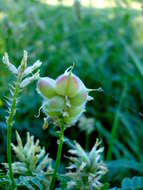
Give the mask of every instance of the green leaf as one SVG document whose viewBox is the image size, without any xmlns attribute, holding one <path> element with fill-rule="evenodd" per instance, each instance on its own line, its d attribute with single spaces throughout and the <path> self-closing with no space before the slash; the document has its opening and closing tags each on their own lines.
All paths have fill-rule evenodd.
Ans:
<svg viewBox="0 0 143 190">
<path fill-rule="evenodd" d="M 29 179 L 30 178 L 23 176 L 21 176 L 19 177 L 20 183 L 16 184 L 19 186 L 25 186 L 30 190 L 35 190 L 35 188 L 30 184 Z"/>
<path fill-rule="evenodd" d="M 2 184 L 3 185 L 9 184 L 10 181 L 6 178 L 1 178 L 0 181 L 0 188 Z"/>
<path fill-rule="evenodd" d="M 143 189 L 143 177 L 132 177 L 134 178 L 129 179 L 131 178 L 127 178 L 123 179 L 122 184 L 122 188 L 128 190 L 138 190 Z"/>
<path fill-rule="evenodd" d="M 107 162 L 107 166 L 110 170 L 110 168 L 113 169 L 117 169 L 119 170 L 124 169 L 128 170 L 131 169 L 139 172 L 143 172 L 143 164 L 134 160 L 120 159 L 116 160 L 110 161 Z"/>
<path fill-rule="evenodd" d="M 40 182 L 39 179 L 35 178 L 31 178 L 31 182 L 36 186 L 40 189 L 38 190 L 43 190 L 43 187 Z"/>
<path fill-rule="evenodd" d="M 108 190 L 109 186 L 110 186 L 109 183 L 105 183 L 100 190 Z"/>
</svg>

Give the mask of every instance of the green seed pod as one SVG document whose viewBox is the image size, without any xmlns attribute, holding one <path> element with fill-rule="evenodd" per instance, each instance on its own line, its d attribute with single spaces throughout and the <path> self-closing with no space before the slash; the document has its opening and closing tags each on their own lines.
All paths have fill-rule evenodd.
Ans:
<svg viewBox="0 0 143 190">
<path fill-rule="evenodd" d="M 94 91 L 91 89 L 87 89 L 83 82 L 81 81 L 79 77 L 78 77 L 72 73 L 73 65 L 66 70 L 64 74 L 61 75 L 55 80 L 47 77 L 39 79 L 37 87 L 39 92 L 45 99 L 45 100 L 42 107 L 46 115 L 51 118 L 58 123 L 61 119 L 64 119 L 65 125 L 69 126 L 70 125 L 74 124 L 85 110 L 85 106 L 87 101 L 91 100 L 91 97 L 87 94 L 91 91 Z"/>
<path fill-rule="evenodd" d="M 56 96 L 55 85 L 55 80 L 52 79 L 48 77 L 43 77 L 45 78 L 41 78 L 38 82 L 37 87 L 39 93 L 46 98 L 51 98 L 55 96 Z"/>
<path fill-rule="evenodd" d="M 71 125 L 75 123 L 76 119 L 75 121 L 75 116 L 74 118 L 70 117 L 66 117 L 65 116 L 64 121 L 67 125 Z"/>
<path fill-rule="evenodd" d="M 84 90 L 82 90 L 79 92 L 78 93 L 75 97 L 71 98 L 70 99 L 70 104 L 73 106 L 80 106 L 86 103 L 88 96 L 88 92 L 85 88 Z"/>
<path fill-rule="evenodd" d="M 76 95 L 78 92 L 80 88 L 80 79 L 76 76 L 70 72 L 68 73 L 66 73 L 59 76 L 56 80 L 56 91 L 59 95 L 71 97 L 77 96 Z"/>
<path fill-rule="evenodd" d="M 44 109 L 45 114 L 52 117 L 56 117 L 61 115 L 64 110 L 65 106 L 65 100 L 64 98 L 59 96 L 56 96 L 44 102 L 43 111 Z"/>
<path fill-rule="evenodd" d="M 69 116 L 72 117 L 76 117 L 81 114 L 84 110 L 84 107 L 83 106 L 79 106 L 77 107 L 72 107 L 69 109 L 68 110 Z"/>
<path fill-rule="evenodd" d="M 76 116 L 78 117 L 66 117 L 65 116 L 64 121 L 67 126 L 71 126 L 71 125 L 75 124 L 75 122 L 79 119 L 80 115 Z"/>
<path fill-rule="evenodd" d="M 84 112 L 84 106 L 77 106 L 79 107 L 74 107 L 68 108 L 65 110 L 67 114 L 64 118 L 64 120 L 65 124 L 70 125 L 75 123 L 83 112 Z"/>
</svg>

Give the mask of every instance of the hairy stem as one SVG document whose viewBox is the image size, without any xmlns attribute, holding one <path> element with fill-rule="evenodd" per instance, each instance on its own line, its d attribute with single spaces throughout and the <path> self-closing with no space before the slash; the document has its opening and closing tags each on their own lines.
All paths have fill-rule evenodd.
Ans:
<svg viewBox="0 0 143 190">
<path fill-rule="evenodd" d="M 50 188 L 48 189 L 53 190 L 54 188 L 55 183 L 56 179 L 56 176 L 60 160 L 62 151 L 63 143 L 64 129 L 64 123 L 65 122 L 61 121 L 60 128 L 60 135 L 59 139 L 58 150 L 57 154 L 55 167 L 53 175 L 50 186 Z"/>
<path fill-rule="evenodd" d="M 7 132 L 7 155 L 9 170 L 9 174 L 11 181 L 12 185 L 12 189 L 16 188 L 15 187 L 15 183 L 12 169 L 12 165 L 11 150 L 11 142 L 12 130 L 12 126 L 13 118 L 15 113 L 15 109 L 17 101 L 17 99 L 20 89 L 20 85 L 21 77 L 18 77 L 17 81 L 15 85 L 15 88 L 14 93 L 12 99 L 11 105 L 9 110 L 9 114 L 7 120 L 8 129 Z"/>
</svg>

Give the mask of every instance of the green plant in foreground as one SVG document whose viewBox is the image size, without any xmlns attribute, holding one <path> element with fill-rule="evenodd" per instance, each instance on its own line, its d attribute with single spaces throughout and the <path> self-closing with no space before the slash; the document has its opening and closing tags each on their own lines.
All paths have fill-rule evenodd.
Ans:
<svg viewBox="0 0 143 190">
<path fill-rule="evenodd" d="M 48 156 L 48 154 L 46 154 L 45 148 L 41 148 L 39 144 L 39 140 L 38 139 L 35 143 L 34 141 L 34 137 L 27 133 L 27 140 L 25 145 L 23 147 L 23 143 L 17 131 L 16 134 L 17 142 L 17 146 L 13 145 L 12 143 L 12 147 L 15 153 L 18 160 L 19 161 L 15 161 L 12 165 L 13 173 L 15 177 L 16 186 L 18 187 L 21 186 L 26 187 L 31 190 L 32 188 L 32 190 L 35 188 L 33 187 L 40 189 L 48 189 L 51 177 L 52 169 L 52 161 Z M 8 164 L 4 163 L 5 168 L 9 169 L 8 168 Z"/>
<path fill-rule="evenodd" d="M 68 151 L 73 155 L 70 157 L 69 158 L 71 162 L 70 166 L 68 167 L 69 171 L 66 175 L 69 177 L 68 185 L 68 189 L 77 190 L 86 190 L 101 189 L 102 185 L 101 181 L 100 181 L 107 171 L 107 169 L 105 165 L 101 159 L 101 154 L 104 150 L 104 148 L 99 148 L 100 143 L 97 138 L 97 140 L 95 144 L 90 152 L 85 152 L 83 148 L 77 143 L 75 141 L 75 148 Z"/>
<path fill-rule="evenodd" d="M 11 149 L 11 137 L 13 121 L 13 118 L 16 112 L 16 105 L 18 100 L 18 96 L 21 89 L 22 89 L 33 81 L 39 78 L 39 71 L 33 74 L 33 73 L 36 69 L 40 67 L 42 63 L 40 61 L 36 61 L 32 66 L 27 67 L 27 53 L 28 52 L 24 51 L 24 55 L 20 65 L 17 69 L 9 60 L 8 55 L 6 52 L 3 58 L 3 62 L 8 68 L 15 77 L 16 75 L 16 81 L 12 87 L 11 88 L 11 99 L 7 102 L 9 107 L 8 108 L 8 115 L 6 119 L 8 128 L 7 131 L 7 154 L 9 170 L 9 175 L 12 183 L 10 188 L 14 189 L 15 185 L 14 177 L 13 175 L 12 168 Z M 34 75 L 30 76 L 28 75 L 32 74 Z"/>
<path fill-rule="evenodd" d="M 52 180 L 50 186 L 50 190 L 54 188 L 55 181 L 62 150 L 64 131 L 65 127 L 71 126 L 73 124 L 78 120 L 81 115 L 85 110 L 86 103 L 87 101 L 92 99 L 88 94 L 91 89 L 87 89 L 83 83 L 77 76 L 72 73 L 73 67 L 73 66 L 66 70 L 64 74 L 60 75 L 56 80 L 54 80 L 48 77 L 41 78 L 38 82 L 37 88 L 39 93 L 41 94 L 44 99 L 42 107 L 44 112 L 46 116 L 52 118 L 55 123 L 59 126 L 60 126 L 60 133 L 58 149 L 55 167 Z"/>
</svg>

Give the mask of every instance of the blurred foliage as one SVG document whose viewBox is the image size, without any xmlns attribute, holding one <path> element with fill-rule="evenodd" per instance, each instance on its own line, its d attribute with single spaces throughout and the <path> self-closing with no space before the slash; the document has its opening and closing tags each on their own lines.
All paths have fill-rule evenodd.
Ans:
<svg viewBox="0 0 143 190">
<path fill-rule="evenodd" d="M 121 182 L 124 177 L 131 177 L 137 174 L 141 176 L 143 173 L 140 166 L 143 162 L 143 143 L 142 139 L 143 135 L 143 90 L 142 86 L 143 74 L 143 56 L 142 52 L 143 48 L 143 18 L 142 11 L 129 8 L 123 8 L 119 6 L 113 9 L 81 8 L 81 14 L 80 19 L 76 14 L 75 7 L 52 6 L 36 1 L 29 0 L 25 1 L 19 0 L 0 0 L 0 31 L 0 60 L 6 50 L 8 53 L 12 63 L 18 64 L 22 56 L 23 48 L 29 52 L 29 64 L 35 60 L 39 59 L 44 63 L 41 71 L 41 76 L 49 76 L 54 78 L 63 72 L 63 71 L 75 61 L 75 72 L 84 82 L 90 88 L 97 88 L 101 86 L 105 91 L 102 93 L 93 93 L 95 100 L 88 104 L 87 115 L 95 119 L 94 131 L 90 136 L 90 141 L 89 146 L 92 147 L 97 136 L 102 139 L 105 146 L 105 159 L 106 157 L 111 138 L 111 132 L 113 125 L 115 130 L 115 138 L 112 149 L 112 157 L 113 161 L 108 161 L 109 169 L 107 176 L 107 180 L 116 186 Z M 49 126 L 49 129 L 43 132 L 42 128 L 43 120 L 43 115 L 41 114 L 40 118 L 36 118 L 41 100 L 37 94 L 35 84 L 26 88 L 20 99 L 18 113 L 16 117 L 15 127 L 23 136 L 23 141 L 25 138 L 25 131 L 29 131 L 41 140 L 41 144 L 49 150 L 51 157 L 55 158 L 56 153 L 53 149 L 53 142 L 55 141 L 54 128 Z M 5 120 L 4 120 L 6 104 L 4 100 L 8 94 L 8 84 L 12 79 L 1 62 L 0 77 L 0 157 L 0 161 L 6 160 L 6 143 L 5 145 L 6 129 Z M 70 128 L 64 133 L 68 138 L 77 140 L 81 145 L 85 145 L 84 133 L 76 128 Z M 124 93 L 124 97 L 122 101 L 120 100 Z M 15 142 L 15 135 L 12 140 Z"/>
</svg>

